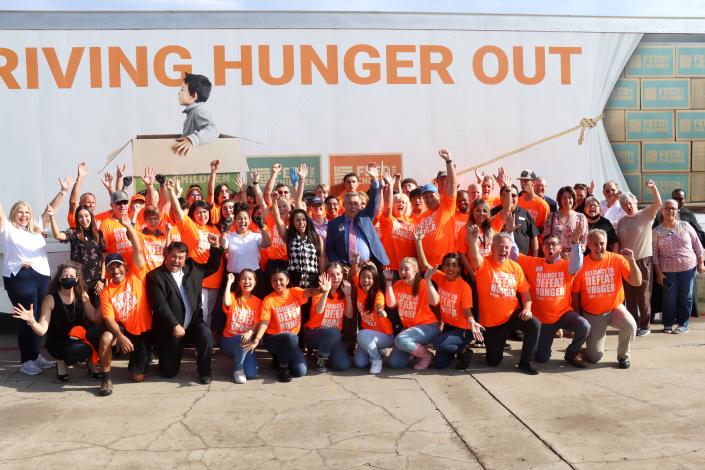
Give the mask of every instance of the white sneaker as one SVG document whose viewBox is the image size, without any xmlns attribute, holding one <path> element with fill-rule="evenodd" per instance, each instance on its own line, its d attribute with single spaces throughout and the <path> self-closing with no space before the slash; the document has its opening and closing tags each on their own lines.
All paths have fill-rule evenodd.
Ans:
<svg viewBox="0 0 705 470">
<path fill-rule="evenodd" d="M 244 375 L 244 370 L 240 369 L 241 370 L 236 370 L 233 372 L 233 376 L 235 383 L 240 384 L 245 384 L 247 380 L 245 374 Z"/>
<path fill-rule="evenodd" d="M 369 372 L 372 374 L 377 374 L 381 372 L 382 372 L 383 366 L 383 362 L 380 358 L 379 360 L 371 360 L 371 364 Z"/>
<path fill-rule="evenodd" d="M 43 369 L 47 369 L 54 368 L 55 366 L 55 362 L 51 361 L 50 361 L 45 358 L 40 354 L 39 354 L 37 358 L 34 362 L 39 367 Z"/>
<path fill-rule="evenodd" d="M 21 372 L 27 375 L 37 375 L 42 373 L 42 369 L 32 360 L 28 360 L 21 364 L 20 372 Z"/>
</svg>

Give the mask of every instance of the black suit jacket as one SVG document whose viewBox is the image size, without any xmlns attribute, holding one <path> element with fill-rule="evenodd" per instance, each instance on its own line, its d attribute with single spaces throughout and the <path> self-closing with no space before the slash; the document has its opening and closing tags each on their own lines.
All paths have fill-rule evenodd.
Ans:
<svg viewBox="0 0 705 470">
<path fill-rule="evenodd" d="M 176 325 L 183 325 L 185 317 L 185 307 L 177 284 L 170 272 L 163 265 L 146 274 L 146 289 L 153 315 L 153 324 L 152 329 L 154 337 L 173 336 L 173 330 Z M 220 248 L 211 247 L 209 259 L 206 264 L 199 264 L 188 258 L 183 268 L 184 275 L 183 280 L 183 286 L 193 313 L 191 324 L 203 321 L 201 296 L 203 279 L 216 272 L 220 267 L 222 252 Z"/>
</svg>

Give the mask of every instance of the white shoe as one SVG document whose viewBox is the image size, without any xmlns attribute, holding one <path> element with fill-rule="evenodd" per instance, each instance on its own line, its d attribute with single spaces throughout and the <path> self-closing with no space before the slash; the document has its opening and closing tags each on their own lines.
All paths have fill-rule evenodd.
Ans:
<svg viewBox="0 0 705 470">
<path fill-rule="evenodd" d="M 383 366 L 383 362 L 380 358 L 379 360 L 371 360 L 371 364 L 369 372 L 372 374 L 377 374 L 381 372 L 382 372 Z"/>
<path fill-rule="evenodd" d="M 37 375 L 42 373 L 42 369 L 32 360 L 28 360 L 21 364 L 20 372 L 21 372 L 27 375 Z"/>
<path fill-rule="evenodd" d="M 233 372 L 233 376 L 235 383 L 240 384 L 245 384 L 247 380 L 245 374 L 244 375 L 244 370 L 240 369 L 241 370 L 236 370 Z"/>
<path fill-rule="evenodd" d="M 55 366 L 55 362 L 51 361 L 50 361 L 45 358 L 40 354 L 39 354 L 37 358 L 34 362 L 39 367 L 43 369 L 47 369 L 54 368 Z"/>
</svg>

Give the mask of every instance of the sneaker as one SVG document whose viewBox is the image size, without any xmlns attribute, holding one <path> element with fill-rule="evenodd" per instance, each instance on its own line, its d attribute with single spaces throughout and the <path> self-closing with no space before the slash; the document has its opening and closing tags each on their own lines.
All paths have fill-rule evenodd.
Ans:
<svg viewBox="0 0 705 470">
<path fill-rule="evenodd" d="M 37 365 L 35 361 L 29 360 L 21 364 L 20 371 L 21 372 L 27 375 L 37 375 L 42 373 L 42 369 Z"/>
<path fill-rule="evenodd" d="M 371 360 L 371 364 L 369 372 L 372 374 L 377 374 L 382 372 L 383 366 L 383 361 L 380 359 L 376 360 Z"/>
<path fill-rule="evenodd" d="M 68 375 L 68 371 L 66 363 L 62 360 L 60 360 L 56 362 L 56 375 L 58 380 L 62 382 L 67 382 L 70 380 L 70 376 Z"/>
<path fill-rule="evenodd" d="M 618 367 L 621 369 L 626 369 L 630 368 L 630 363 L 629 359 L 618 359 Z"/>
<path fill-rule="evenodd" d="M 459 370 L 464 370 L 469 367 L 471 359 L 473 355 L 473 351 L 465 346 L 458 354 L 457 359 L 457 364 L 456 368 Z"/>
<path fill-rule="evenodd" d="M 517 367 L 518 367 L 518 370 L 526 374 L 531 375 L 535 375 L 539 374 L 539 371 L 535 368 L 533 364 L 520 362 Z"/>
<path fill-rule="evenodd" d="M 289 369 L 286 365 L 285 367 L 279 367 L 277 373 L 277 377 L 278 381 L 285 383 L 291 382 L 292 381 L 292 377 Z"/>
<path fill-rule="evenodd" d="M 328 359 L 327 357 L 316 356 L 316 368 L 318 372 L 324 373 L 328 371 L 327 365 Z"/>
<path fill-rule="evenodd" d="M 673 331 L 673 327 L 672 325 L 670 326 L 665 326 L 662 331 L 662 332 L 667 334 L 671 334 L 675 331 Z"/>
<path fill-rule="evenodd" d="M 98 391 L 98 395 L 101 396 L 108 396 L 112 394 L 113 390 L 113 384 L 111 379 L 107 379 L 102 381 Z"/>
<path fill-rule="evenodd" d="M 50 369 L 55 367 L 55 362 L 51 361 L 50 361 L 45 358 L 40 354 L 38 356 L 34 361 L 36 365 L 42 369 Z"/>
<path fill-rule="evenodd" d="M 212 376 L 208 375 L 202 375 L 204 376 L 199 376 L 199 380 L 200 384 L 207 385 L 209 385 L 212 381 Z"/>
<path fill-rule="evenodd" d="M 638 329 L 636 333 L 636 336 L 647 336 L 651 333 L 650 329 Z"/>
<path fill-rule="evenodd" d="M 238 369 L 240 370 L 235 370 L 233 373 L 233 377 L 236 384 L 245 384 L 247 380 L 243 369 Z"/>
<path fill-rule="evenodd" d="M 684 334 L 688 332 L 688 327 L 686 326 L 680 326 L 673 330 L 673 334 Z"/>
</svg>

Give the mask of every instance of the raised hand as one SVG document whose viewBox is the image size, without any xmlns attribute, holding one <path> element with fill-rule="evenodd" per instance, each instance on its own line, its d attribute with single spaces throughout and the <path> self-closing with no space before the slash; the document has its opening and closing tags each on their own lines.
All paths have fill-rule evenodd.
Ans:
<svg viewBox="0 0 705 470">
<path fill-rule="evenodd" d="M 113 190 L 113 182 L 114 178 L 112 174 L 110 172 L 106 172 L 101 180 L 101 182 L 111 193 Z"/>
<path fill-rule="evenodd" d="M 88 175 L 88 168 L 86 163 L 85 162 L 81 162 L 78 166 L 77 171 L 77 178 L 81 179 Z"/>
<path fill-rule="evenodd" d="M 55 210 L 51 205 L 47 205 L 45 212 L 47 216 L 52 217 L 55 215 Z"/>
<path fill-rule="evenodd" d="M 478 172 L 480 171 L 476 168 L 474 171 L 477 183 L 480 184 L 481 184 L 484 178 L 484 173 Z"/>
<path fill-rule="evenodd" d="M 620 252 L 627 260 L 631 261 L 635 261 L 634 257 L 634 253 L 631 249 L 625 248 L 623 248 Z"/>
<path fill-rule="evenodd" d="M 350 282 L 346 280 L 344 280 L 341 285 L 341 289 L 344 295 L 346 296 L 350 296 L 352 292 L 352 286 Z"/>
<path fill-rule="evenodd" d="M 210 166 L 211 172 L 217 172 L 217 169 L 218 171 L 220 161 L 218 160 L 213 160 L 210 162 Z"/>
<path fill-rule="evenodd" d="M 358 252 L 354 252 L 349 255 L 351 265 L 355 265 L 359 264 L 360 260 L 360 255 Z"/>
<path fill-rule="evenodd" d="M 30 322 L 34 320 L 33 304 L 30 304 L 30 309 L 26 309 L 20 304 L 16 304 L 18 305 L 13 306 L 13 317 L 27 322 Z"/>
<path fill-rule="evenodd" d="M 440 157 L 446 162 L 452 161 L 452 157 L 451 152 L 446 149 L 440 149 L 439 152 Z"/>
<path fill-rule="evenodd" d="M 394 273 L 389 268 L 385 268 L 383 272 L 384 277 L 386 281 L 390 282 L 394 280 Z"/>
<path fill-rule="evenodd" d="M 367 165 L 366 170 L 367 175 L 372 179 L 377 179 L 379 175 L 379 171 L 378 166 L 375 162 L 372 162 Z"/>
<path fill-rule="evenodd" d="M 477 242 L 477 241 L 479 237 L 479 228 L 477 225 L 471 224 L 473 225 L 468 225 L 467 230 L 467 237 L 468 241 L 473 243 Z"/>
<path fill-rule="evenodd" d="M 238 189 L 242 192 L 246 191 L 246 185 L 240 173 L 235 178 L 235 183 Z"/>
<path fill-rule="evenodd" d="M 250 172 L 250 176 L 253 183 L 258 181 L 259 179 L 259 173 L 257 169 L 252 169 Z"/>
<path fill-rule="evenodd" d="M 513 233 L 516 228 L 516 215 L 512 213 L 509 213 L 506 218 L 505 220 L 504 231 L 508 233 Z"/>
<path fill-rule="evenodd" d="M 576 244 L 580 243 L 580 240 L 584 229 L 583 224 L 584 224 L 582 216 L 580 217 L 577 222 L 575 228 L 571 230 L 569 228 L 569 236 L 571 244 Z"/>
<path fill-rule="evenodd" d="M 417 241 L 421 241 L 424 237 L 424 230 L 419 226 L 417 226 L 415 230 L 415 240 Z"/>
<path fill-rule="evenodd" d="M 320 289 L 324 292 L 329 292 L 332 286 L 332 283 L 327 273 L 324 273 L 319 276 L 319 285 Z"/>
<path fill-rule="evenodd" d="M 132 224 L 128 215 L 126 214 L 122 214 L 119 220 L 121 224 L 125 227 L 132 227 Z"/>
<path fill-rule="evenodd" d="M 116 170 L 116 177 L 119 178 L 117 179 L 122 178 L 125 173 L 126 169 L 126 164 L 121 164 L 123 165 L 117 165 Z"/>
<path fill-rule="evenodd" d="M 435 267 L 431 267 L 431 268 L 427 270 L 424 274 L 424 277 L 426 280 L 430 280 L 437 270 L 437 268 Z"/>
<path fill-rule="evenodd" d="M 655 184 L 654 180 L 648 179 L 645 184 L 647 188 L 652 189 L 655 187 L 656 187 L 656 182 Z"/>
<path fill-rule="evenodd" d="M 588 188 L 588 194 L 593 195 L 596 187 L 596 184 L 594 179 L 592 179 Z"/>
<path fill-rule="evenodd" d="M 230 284 L 234 283 L 235 281 L 235 275 L 232 273 L 228 273 L 227 278 L 227 283 Z"/>
<path fill-rule="evenodd" d="M 174 188 L 177 198 L 181 196 L 183 190 L 182 187 L 181 182 L 178 178 L 174 183 Z"/>
<path fill-rule="evenodd" d="M 156 180 L 156 171 L 153 167 L 147 166 L 146 166 L 144 170 L 144 174 L 142 175 L 142 179 L 145 184 L 145 185 L 150 186 L 154 184 Z"/>
<path fill-rule="evenodd" d="M 173 191 L 175 186 L 175 184 L 173 180 L 170 179 L 166 181 L 165 186 L 166 190 L 169 191 Z"/>
<path fill-rule="evenodd" d="M 276 176 L 277 175 L 282 171 L 282 166 L 280 163 L 276 163 L 272 165 L 271 170 L 272 174 Z"/>
<path fill-rule="evenodd" d="M 61 186 L 61 191 L 65 191 L 67 192 L 72 188 L 74 181 L 72 177 L 68 176 L 67 176 L 63 179 L 59 178 L 60 188 Z"/>
</svg>

